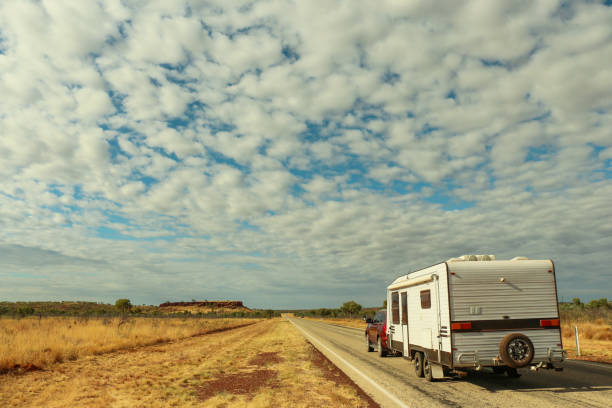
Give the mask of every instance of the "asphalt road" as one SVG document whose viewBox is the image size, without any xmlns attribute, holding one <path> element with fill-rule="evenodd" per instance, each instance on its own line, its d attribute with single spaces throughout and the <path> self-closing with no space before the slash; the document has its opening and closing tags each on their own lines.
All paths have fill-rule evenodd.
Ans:
<svg viewBox="0 0 612 408">
<path fill-rule="evenodd" d="M 523 375 L 516 380 L 486 372 L 470 374 L 466 377 L 440 380 L 431 383 L 415 376 L 412 362 L 400 357 L 390 357 L 380 358 L 377 353 L 367 353 L 363 331 L 299 318 L 289 318 L 291 322 L 301 331 L 308 340 L 349 376 L 365 391 L 384 407 L 518 407 L 522 408 L 539 407 L 612 407 L 612 365 L 574 361 L 565 361 L 563 373 L 545 369 L 535 372 L 524 369 L 518 371 Z"/>
</svg>

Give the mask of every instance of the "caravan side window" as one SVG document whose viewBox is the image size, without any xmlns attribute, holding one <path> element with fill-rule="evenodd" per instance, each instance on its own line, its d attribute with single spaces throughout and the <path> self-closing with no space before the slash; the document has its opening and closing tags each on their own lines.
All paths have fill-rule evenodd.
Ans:
<svg viewBox="0 0 612 408">
<path fill-rule="evenodd" d="M 430 290 L 422 290 L 424 291 L 420 291 L 421 307 L 423 309 L 427 309 L 431 308 L 431 299 Z"/>
<path fill-rule="evenodd" d="M 392 302 L 391 306 L 392 312 L 392 323 L 395 324 L 399 324 L 400 317 L 399 316 L 399 296 L 398 292 L 392 292 L 391 297 Z"/>
</svg>

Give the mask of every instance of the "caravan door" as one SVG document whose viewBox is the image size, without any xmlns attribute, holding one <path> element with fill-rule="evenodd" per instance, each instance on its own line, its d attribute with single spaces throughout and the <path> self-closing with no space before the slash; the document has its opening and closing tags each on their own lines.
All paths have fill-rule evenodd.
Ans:
<svg viewBox="0 0 612 408">
<path fill-rule="evenodd" d="M 401 313 L 400 313 L 402 333 L 403 337 L 403 345 L 402 354 L 406 357 L 410 357 L 409 337 L 408 326 L 408 293 L 406 290 L 400 293 L 400 301 Z"/>
<path fill-rule="evenodd" d="M 400 352 L 404 351 L 403 350 L 403 331 L 402 327 L 400 323 L 400 311 L 399 292 L 395 291 L 391 293 L 391 316 L 387 316 L 389 327 L 389 342 L 388 347 L 393 350 Z"/>
</svg>

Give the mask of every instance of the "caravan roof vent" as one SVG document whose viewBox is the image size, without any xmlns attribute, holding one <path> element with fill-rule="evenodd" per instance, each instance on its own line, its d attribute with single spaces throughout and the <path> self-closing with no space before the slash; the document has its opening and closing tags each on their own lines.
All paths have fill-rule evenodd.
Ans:
<svg viewBox="0 0 612 408">
<path fill-rule="evenodd" d="M 529 258 L 521 256 L 518 256 L 513 258 L 512 257 L 511 261 L 528 260 L 529 260 Z"/>
</svg>

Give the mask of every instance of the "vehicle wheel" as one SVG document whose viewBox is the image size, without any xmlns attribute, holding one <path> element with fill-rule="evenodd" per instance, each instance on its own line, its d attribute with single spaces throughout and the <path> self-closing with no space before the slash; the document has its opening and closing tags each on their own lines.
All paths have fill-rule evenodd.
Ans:
<svg viewBox="0 0 612 408">
<path fill-rule="evenodd" d="M 506 369 L 503 367 L 499 367 L 495 366 L 491 368 L 494 374 L 502 374 L 506 372 Z"/>
<path fill-rule="evenodd" d="M 387 352 L 385 348 L 383 346 L 380 337 L 378 339 L 378 353 L 380 357 L 385 357 L 387 354 Z"/>
<path fill-rule="evenodd" d="M 423 372 L 424 376 L 427 381 L 432 382 L 433 380 L 433 374 L 431 364 L 428 358 L 426 356 L 423 362 Z"/>
<path fill-rule="evenodd" d="M 417 377 L 423 377 L 424 374 L 423 369 L 423 354 L 419 352 L 416 352 L 414 366 L 415 364 L 415 373 Z"/>
<path fill-rule="evenodd" d="M 518 378 L 522 375 L 520 374 L 519 374 L 516 368 L 507 368 L 505 372 L 506 376 L 510 378 Z"/>
<path fill-rule="evenodd" d="M 370 343 L 368 335 L 366 334 L 365 338 L 367 346 L 367 351 L 369 352 L 373 352 L 374 350 L 374 349 Z"/>
<path fill-rule="evenodd" d="M 530 339 L 526 336 L 520 333 L 511 333 L 504 337 L 500 343 L 499 348 L 499 352 L 502 359 L 507 366 L 511 368 L 519 368 L 527 366 L 532 360 L 534 356 L 534 347 Z"/>
</svg>

